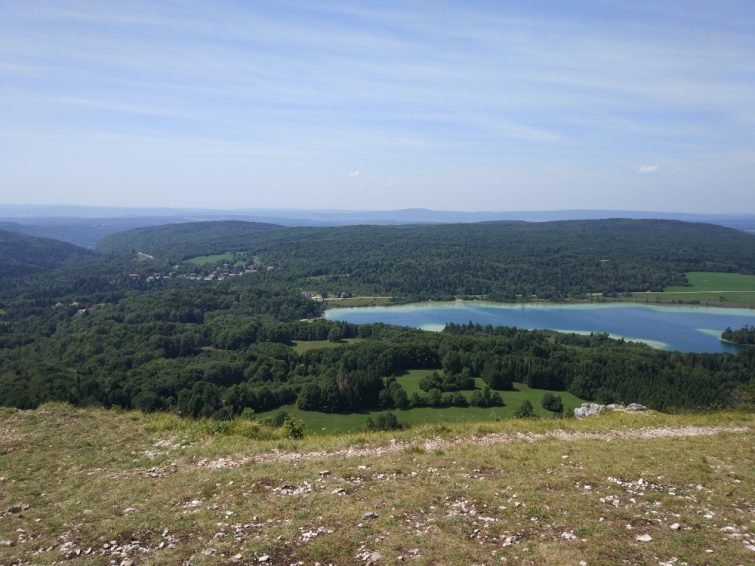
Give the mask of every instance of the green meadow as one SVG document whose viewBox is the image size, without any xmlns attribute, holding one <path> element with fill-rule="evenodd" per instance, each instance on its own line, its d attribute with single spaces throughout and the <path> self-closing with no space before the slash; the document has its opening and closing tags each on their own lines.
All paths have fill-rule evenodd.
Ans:
<svg viewBox="0 0 755 566">
<path fill-rule="evenodd" d="M 540 403 L 543 396 L 548 390 L 530 388 L 523 384 L 515 383 L 512 391 L 499 391 L 505 406 L 488 408 L 473 407 L 417 408 L 393 411 L 401 424 L 406 426 L 458 422 L 481 422 L 512 418 L 516 410 L 523 401 L 530 400 L 537 415 L 544 418 L 552 418 L 553 414 L 541 407 Z M 281 410 L 285 411 L 291 416 L 301 419 L 305 424 L 307 433 L 316 434 L 336 434 L 356 432 L 364 429 L 369 416 L 374 418 L 384 411 L 368 411 L 345 414 L 333 414 L 301 410 L 293 404 L 256 415 L 259 420 L 271 419 Z M 397 379 L 410 397 L 415 392 L 424 393 L 419 387 L 419 381 L 425 375 L 432 373 L 432 370 L 411 370 Z M 579 406 L 583 401 L 570 393 L 561 391 L 549 391 L 563 399 L 565 415 L 572 414 L 574 408 Z M 476 387 L 480 389 L 485 385 L 481 379 L 476 378 Z M 468 398 L 472 395 L 473 390 L 461 391 Z"/>
<path fill-rule="evenodd" d="M 393 298 L 386 296 L 356 296 L 358 297 L 340 298 L 326 298 L 325 303 L 327 308 L 363 307 L 364 306 L 385 306 L 393 303 Z"/>
<path fill-rule="evenodd" d="M 194 265 L 205 265 L 218 263 L 223 262 L 231 262 L 235 260 L 235 254 L 232 252 L 226 252 L 222 254 L 199 256 L 195 257 L 185 260 L 185 262 Z"/>
<path fill-rule="evenodd" d="M 668 287 L 663 292 L 683 292 L 687 291 L 710 292 L 717 292 L 721 290 L 743 292 L 755 292 L 755 275 L 746 275 L 734 273 L 706 272 L 689 272 L 686 275 L 691 287 L 682 286 Z"/>
<path fill-rule="evenodd" d="M 733 273 L 707 272 L 690 272 L 685 274 L 690 286 L 674 286 L 665 288 L 663 292 L 639 292 L 633 294 L 633 298 L 638 301 L 664 303 L 691 303 L 712 306 L 750 306 L 755 307 L 755 275 L 748 275 Z"/>
</svg>

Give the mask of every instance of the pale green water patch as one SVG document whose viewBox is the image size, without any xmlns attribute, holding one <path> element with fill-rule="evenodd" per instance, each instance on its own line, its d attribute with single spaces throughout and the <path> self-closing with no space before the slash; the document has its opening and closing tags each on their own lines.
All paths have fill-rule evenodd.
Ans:
<svg viewBox="0 0 755 566">
<path fill-rule="evenodd" d="M 637 303 L 582 303 L 578 304 L 546 303 L 529 303 L 511 304 L 480 301 L 455 301 L 451 302 L 432 302 L 394 306 L 335 309 L 326 312 L 325 318 L 356 323 L 384 323 L 438 331 L 448 323 L 464 325 L 471 322 L 485 326 L 506 326 L 527 329 L 546 329 L 563 332 L 592 333 L 606 333 L 615 338 L 645 343 L 657 349 L 708 352 L 737 352 L 736 348 L 720 341 L 720 333 L 727 327 L 738 328 L 748 324 L 755 325 L 755 310 L 698 306 L 675 306 L 645 305 Z M 710 332 L 702 332 L 698 329 L 706 329 Z"/>
<path fill-rule="evenodd" d="M 433 323 L 428 323 L 420 326 L 419 328 L 422 330 L 434 332 L 442 332 L 445 328 L 447 324 Z"/>
<path fill-rule="evenodd" d="M 697 331 L 706 335 L 721 339 L 720 338 L 722 333 L 722 331 L 716 330 L 714 329 L 698 328 Z"/>
</svg>

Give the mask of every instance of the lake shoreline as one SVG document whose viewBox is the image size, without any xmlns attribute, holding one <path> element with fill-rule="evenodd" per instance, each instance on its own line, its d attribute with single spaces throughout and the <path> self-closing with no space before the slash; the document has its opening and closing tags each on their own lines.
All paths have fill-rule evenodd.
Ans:
<svg viewBox="0 0 755 566">
<path fill-rule="evenodd" d="M 621 299 L 609 301 L 605 300 L 535 301 L 518 301 L 514 302 L 496 301 L 484 299 L 470 299 L 436 300 L 429 299 L 424 301 L 397 302 L 381 305 L 335 306 L 326 308 L 320 318 L 329 319 L 328 314 L 335 311 L 356 309 L 365 310 L 412 308 L 432 308 L 448 306 L 465 306 L 470 305 L 482 307 L 501 308 L 575 308 L 627 308 L 636 307 L 656 309 L 703 311 L 709 311 L 727 313 L 738 311 L 750 311 L 746 315 L 755 314 L 755 308 L 747 306 L 718 306 L 683 303 L 644 302 Z"/>
<path fill-rule="evenodd" d="M 448 323 L 463 325 L 471 322 L 485 326 L 501 326 L 532 330 L 546 330 L 568 334 L 606 334 L 614 339 L 647 344 L 656 349 L 672 351 L 719 352 L 736 353 L 737 347 L 720 340 L 721 333 L 727 326 L 736 327 L 755 322 L 755 311 L 748 308 L 737 309 L 696 305 L 658 305 L 624 301 L 567 303 L 557 302 L 503 303 L 479 300 L 430 301 L 367 307 L 349 307 L 329 309 L 324 313 L 324 319 L 358 324 L 382 323 L 440 332 Z"/>
<path fill-rule="evenodd" d="M 326 301 L 323 317 L 327 318 L 324 314 L 332 310 L 351 308 L 362 308 L 391 307 L 428 304 L 435 305 L 459 303 L 467 303 L 512 306 L 525 306 L 540 305 L 553 306 L 604 305 L 608 306 L 615 305 L 630 305 L 654 307 L 683 308 L 710 308 L 730 310 L 749 310 L 755 312 L 755 306 L 747 304 L 702 304 L 695 302 L 650 301 L 637 297 L 605 298 L 607 297 L 554 300 L 523 300 L 507 301 L 473 298 L 466 299 L 462 298 L 437 300 L 433 299 L 419 300 L 404 300 L 391 297 L 392 302 L 388 302 L 384 304 L 375 304 L 348 306 L 333 305 Z"/>
</svg>

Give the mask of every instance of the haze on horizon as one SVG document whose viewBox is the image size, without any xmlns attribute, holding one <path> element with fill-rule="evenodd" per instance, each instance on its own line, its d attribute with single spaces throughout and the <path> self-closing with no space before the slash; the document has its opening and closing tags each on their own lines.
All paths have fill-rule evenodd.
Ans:
<svg viewBox="0 0 755 566">
<path fill-rule="evenodd" d="M 367 2 L 315 1 L 206 2 L 14 1 L 0 0 L 0 202 L 12 204 L 66 204 L 135 207 L 382 210 L 416 207 L 438 210 L 498 210 L 615 209 L 693 212 L 755 212 L 755 3 L 748 0 L 630 2 L 625 0 L 515 3 L 446 1 Z"/>
</svg>

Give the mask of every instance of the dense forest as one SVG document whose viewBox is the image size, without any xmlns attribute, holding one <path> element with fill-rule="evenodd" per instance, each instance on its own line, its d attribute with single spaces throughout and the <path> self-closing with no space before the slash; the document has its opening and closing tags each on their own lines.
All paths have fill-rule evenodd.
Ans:
<svg viewBox="0 0 755 566">
<path fill-rule="evenodd" d="M 520 383 L 536 388 L 569 391 L 585 400 L 637 402 L 666 411 L 733 405 L 752 384 L 755 373 L 755 347 L 734 355 L 665 352 L 599 335 L 583 336 L 472 325 L 450 325 L 441 334 L 380 325 L 355 325 L 320 320 L 324 304 L 310 299 L 306 291 L 384 292 L 409 297 L 485 294 L 494 297 L 557 296 L 651 288 L 683 280 L 684 269 L 755 271 L 755 237 L 715 226 L 619 220 L 602 222 L 490 223 L 475 225 L 293 229 L 236 222 L 150 228 L 113 236 L 98 256 L 59 242 L 30 238 L 33 245 L 1 252 L 5 277 L 0 292 L 0 404 L 29 409 L 52 399 L 83 405 L 176 411 L 183 415 L 225 418 L 247 411 L 264 411 L 296 402 L 303 409 L 330 412 L 474 405 L 493 406 L 501 403 L 499 392 Z M 421 392 L 408 396 L 394 378 L 411 369 L 435 370 L 420 383 Z M 186 264 L 185 258 L 236 250 L 233 260 L 221 259 L 210 265 Z M 336 347 L 298 350 L 294 341 L 328 341 Z M 461 395 L 479 376 L 486 385 L 470 398 Z"/>
<path fill-rule="evenodd" d="M 193 416 L 241 413 L 247 407 L 259 412 L 297 401 L 301 408 L 331 412 L 348 412 L 380 407 L 441 406 L 465 404 L 454 392 L 467 388 L 471 376 L 481 376 L 492 391 L 507 389 L 516 381 L 535 388 L 570 391 L 579 397 L 607 402 L 638 402 L 660 409 L 698 408 L 729 403 L 734 390 L 750 381 L 755 373 L 755 348 L 734 356 L 723 354 L 685 354 L 656 351 L 642 345 L 613 340 L 604 335 L 582 336 L 502 328 L 451 325 L 441 334 L 377 325 L 356 326 L 325 321 L 299 322 L 297 318 L 311 313 L 310 305 L 296 295 L 237 289 L 230 293 L 207 289 L 141 294 L 84 314 L 71 305 L 57 308 L 44 326 L 19 324 L 15 332 L 2 334 L 3 348 L 0 360 L 0 398 L 4 403 L 26 408 L 48 400 L 149 410 L 172 410 Z M 425 394 L 407 398 L 391 378 L 411 369 L 438 369 L 423 385 Z M 292 340 L 337 340 L 359 338 L 351 344 L 296 353 Z M 494 398 L 478 402 L 496 404 Z"/>
<path fill-rule="evenodd" d="M 657 220 L 616 220 L 529 223 L 523 222 L 493 222 L 447 225 L 353 226 L 330 228 L 287 228 L 241 222 L 215 222 L 146 228 L 109 236 L 97 245 L 97 251 L 109 255 L 127 255 L 140 251 L 172 263 L 199 255 L 238 251 L 260 258 L 263 263 L 275 266 L 281 280 L 311 286 L 330 293 L 344 292 L 398 296 L 415 299 L 484 295 L 491 300 L 508 300 L 533 296 L 552 299 L 595 293 L 614 295 L 622 292 L 660 290 L 665 286 L 685 283 L 683 271 L 714 271 L 755 273 L 755 236 L 720 226 Z"/>
<path fill-rule="evenodd" d="M 738 344 L 755 345 L 755 327 L 747 325 L 742 328 L 733 331 L 731 328 L 726 328 L 722 334 L 721 338 L 726 341 Z"/>
</svg>

